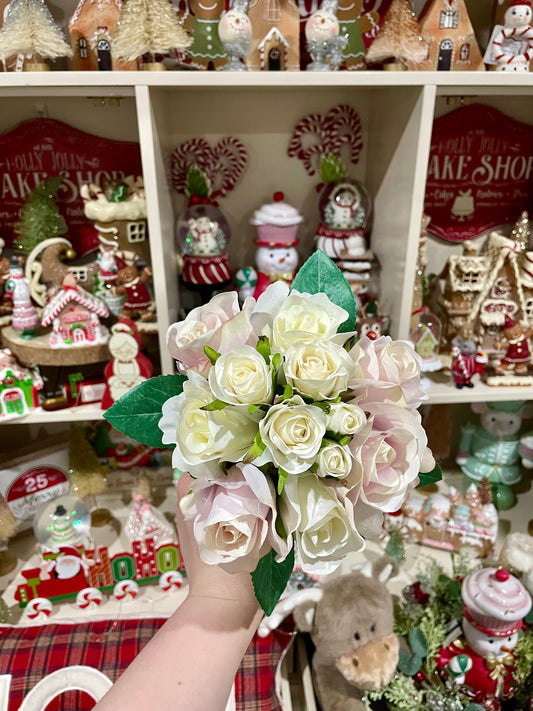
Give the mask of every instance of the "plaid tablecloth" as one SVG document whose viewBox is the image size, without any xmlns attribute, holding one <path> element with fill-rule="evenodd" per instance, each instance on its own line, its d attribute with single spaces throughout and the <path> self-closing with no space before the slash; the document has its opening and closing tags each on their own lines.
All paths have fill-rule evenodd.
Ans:
<svg viewBox="0 0 533 711">
<path fill-rule="evenodd" d="M 84 665 L 98 669 L 114 681 L 125 669 L 166 620 L 164 619 L 123 619 L 98 621 L 73 625 L 69 624 L 50 624 L 39 626 L 20 627 L 0 626 L 0 674 L 12 674 L 8 711 L 17 711 L 28 692 L 47 674 L 67 666 Z M 237 711 L 280 711 L 281 707 L 275 695 L 275 673 L 281 654 L 291 641 L 291 631 L 290 623 L 263 639 L 255 636 L 243 660 L 235 682 Z M 94 707 L 94 700 L 84 692 L 70 691 L 62 694 L 47 707 L 46 711 L 88 711 Z"/>
</svg>

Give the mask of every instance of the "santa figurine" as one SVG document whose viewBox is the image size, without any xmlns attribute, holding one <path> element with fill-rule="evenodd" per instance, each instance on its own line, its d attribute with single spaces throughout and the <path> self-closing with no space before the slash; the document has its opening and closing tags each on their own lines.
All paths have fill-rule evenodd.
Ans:
<svg viewBox="0 0 533 711">
<path fill-rule="evenodd" d="M 298 228 L 303 219 L 296 209 L 284 202 L 284 194 L 277 191 L 274 195 L 274 202 L 263 206 L 255 212 L 251 222 L 256 228 L 257 234 L 255 241 L 257 248 L 256 254 L 257 280 L 253 296 L 257 299 L 266 289 L 270 284 L 276 281 L 283 281 L 290 285 L 295 277 L 299 261 L 298 253 L 296 247 L 299 241 L 297 237 Z"/>
<path fill-rule="evenodd" d="M 136 385 L 151 377 L 153 370 L 153 366 L 150 360 L 140 352 L 141 346 L 141 339 L 135 324 L 131 319 L 123 318 L 112 326 L 108 347 L 113 359 L 105 366 L 104 375 L 107 381 L 101 405 L 102 409 L 107 409 L 117 400 Z"/>
<path fill-rule="evenodd" d="M 532 9 L 530 0 L 512 0 L 507 9 L 504 16 L 504 26 L 496 25 L 492 33 L 484 59 L 486 63 L 498 66 L 496 71 L 528 72 L 530 62 L 533 57 L 533 28 L 530 24 L 532 19 Z"/>
<path fill-rule="evenodd" d="M 24 275 L 22 267 L 16 257 L 12 257 L 10 263 L 10 268 L 9 277 L 5 284 L 4 301 L 12 304 L 12 328 L 16 331 L 18 331 L 21 338 L 25 339 L 34 338 L 36 329 L 40 323 L 37 312 L 31 300 L 28 280 Z"/>
<path fill-rule="evenodd" d="M 464 636 L 439 652 L 437 661 L 439 668 L 459 684 L 469 686 L 479 699 L 488 697 L 509 698 L 514 692 L 513 670 L 515 661 L 513 653 L 524 618 L 531 609 L 532 602 L 529 593 L 519 580 L 502 568 L 497 569 L 488 567 L 470 573 L 462 583 L 463 616 L 462 625 Z"/>
</svg>

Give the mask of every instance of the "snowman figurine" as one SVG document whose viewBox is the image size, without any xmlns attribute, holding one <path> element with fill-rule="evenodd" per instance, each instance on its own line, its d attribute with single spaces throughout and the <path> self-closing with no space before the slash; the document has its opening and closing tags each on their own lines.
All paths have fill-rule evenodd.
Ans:
<svg viewBox="0 0 533 711">
<path fill-rule="evenodd" d="M 299 225 L 303 219 L 296 209 L 284 202 L 284 194 L 278 191 L 274 196 L 274 202 L 263 206 L 255 212 L 251 222 L 256 227 L 257 235 L 255 241 L 257 248 L 256 254 L 257 280 L 253 296 L 257 299 L 271 283 L 281 280 L 290 285 L 295 276 L 299 261 L 296 245 L 298 244 L 297 233 Z"/>
<path fill-rule="evenodd" d="M 496 71 L 529 72 L 529 62 L 533 57 L 533 28 L 530 24 L 532 19 L 532 9 L 530 0 L 512 0 L 507 9 L 504 16 L 504 26 L 496 25 L 492 33 L 484 59 L 486 63 L 498 66 Z"/>
<path fill-rule="evenodd" d="M 532 602 L 529 593 L 519 580 L 502 568 L 483 568 L 467 575 L 462 584 L 463 616 L 462 624 L 464 639 L 458 639 L 447 647 L 440 650 L 437 661 L 439 668 L 461 685 L 466 685 L 479 695 L 498 698 L 511 696 L 513 692 L 514 649 L 517 643 L 519 632 L 523 625 L 523 619 L 531 609 Z"/>
<path fill-rule="evenodd" d="M 306 68 L 307 71 L 328 71 L 338 69 L 343 57 L 343 51 L 349 39 L 344 34 L 340 36 L 340 28 L 336 13 L 338 5 L 336 0 L 323 0 L 320 9 L 311 14 L 305 25 L 305 35 L 307 43 L 307 49 L 312 61 Z"/>
<path fill-rule="evenodd" d="M 248 0 L 234 0 L 231 5 L 231 9 L 222 15 L 218 27 L 218 34 L 224 48 L 228 56 L 228 62 L 224 67 L 224 71 L 247 71 L 244 60 L 248 56 L 252 38 L 252 26 L 247 13 L 248 9 Z"/>
</svg>

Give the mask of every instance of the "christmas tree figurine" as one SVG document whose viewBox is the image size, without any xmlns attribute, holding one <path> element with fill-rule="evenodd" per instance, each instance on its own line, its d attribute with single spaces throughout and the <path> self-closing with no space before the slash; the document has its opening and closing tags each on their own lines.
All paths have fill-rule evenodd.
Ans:
<svg viewBox="0 0 533 711">
<path fill-rule="evenodd" d="M 17 561 L 16 556 L 7 550 L 7 541 L 15 533 L 17 526 L 17 522 L 15 517 L 6 501 L 4 496 L 0 493 L 0 576 L 5 575 L 15 568 Z"/>
<path fill-rule="evenodd" d="M 367 52 L 366 58 L 368 64 L 377 63 L 382 64 L 384 69 L 402 70 L 414 68 L 416 64 L 424 59 L 427 53 L 427 44 L 421 37 L 419 25 L 410 0 L 392 0 L 376 37 Z"/>
<path fill-rule="evenodd" d="M 22 255 L 29 255 L 36 246 L 44 240 L 58 238 L 62 219 L 56 203 L 56 196 L 63 179 L 63 176 L 55 176 L 39 184 L 28 196 L 22 211 L 20 222 L 15 225 L 15 230 L 18 235 L 15 241 L 15 247 Z"/>
<path fill-rule="evenodd" d="M 115 55 L 130 61 L 143 57 L 142 69 L 154 70 L 165 70 L 164 64 L 155 61 L 155 54 L 165 54 L 172 49 L 180 49 L 188 47 L 191 42 L 188 34 L 179 21 L 171 3 L 167 0 L 129 0 L 122 7 L 119 22 L 112 41 L 112 49 Z"/>
<path fill-rule="evenodd" d="M 151 504 L 150 482 L 146 475 L 141 475 L 138 480 L 133 498 L 131 509 L 123 531 L 130 541 L 145 541 L 148 537 L 154 540 L 155 549 L 166 543 L 175 542 L 175 535 L 173 526 L 169 523 L 163 513 Z"/>
<path fill-rule="evenodd" d="M 13 57 L 17 57 L 15 67 L 16 71 L 40 71 L 50 69 L 44 59 L 53 59 L 63 56 L 72 56 L 72 50 L 65 40 L 61 31 L 55 24 L 51 14 L 43 0 L 12 0 L 3 26 L 0 30 L 0 59 L 4 62 Z"/>
<path fill-rule="evenodd" d="M 107 482 L 105 475 L 106 471 L 105 467 L 99 463 L 97 456 L 82 429 L 78 427 L 72 427 L 69 434 L 69 476 L 72 490 L 80 499 L 87 499 L 92 503 L 91 510 L 91 525 L 97 526 L 105 525 L 112 517 L 110 510 L 98 507 L 95 496 L 106 488 Z"/>
<path fill-rule="evenodd" d="M 521 252 L 527 252 L 529 249 L 529 244 L 531 233 L 529 225 L 529 217 L 527 211 L 523 211 L 520 216 L 513 229 L 510 238 L 515 241 L 518 248 Z"/>
</svg>

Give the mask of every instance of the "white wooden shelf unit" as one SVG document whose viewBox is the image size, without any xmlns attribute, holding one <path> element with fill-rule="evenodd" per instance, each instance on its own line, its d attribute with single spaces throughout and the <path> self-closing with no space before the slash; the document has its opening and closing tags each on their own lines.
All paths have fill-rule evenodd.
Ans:
<svg viewBox="0 0 533 711">
<path fill-rule="evenodd" d="M 364 145 L 358 162 L 349 172 L 366 185 L 375 201 L 371 245 L 382 265 L 381 290 L 383 306 L 391 315 L 393 337 L 407 338 L 433 119 L 460 105 L 461 97 L 492 105 L 519 120 L 530 122 L 533 106 L 533 73 L 509 76 L 492 72 L 424 72 L 250 73 L 170 71 L 158 73 L 140 72 L 80 72 L 0 73 L 0 133 L 22 121 L 39 115 L 57 119 L 88 132 L 114 139 L 139 140 L 147 196 L 150 243 L 158 321 L 161 368 L 165 374 L 173 371 L 173 363 L 165 348 L 166 327 L 177 318 L 179 302 L 176 264 L 175 221 L 186 202 L 174 191 L 169 178 L 170 153 L 181 141 L 203 135 L 212 145 L 227 134 L 240 137 L 250 154 L 247 169 L 233 191 L 219 202 L 233 231 L 228 250 L 234 270 L 254 261 L 253 227 L 248 222 L 254 210 L 280 189 L 305 217 L 299 236 L 302 259 L 312 251 L 314 230 L 318 218 L 316 186 L 320 179 L 308 176 L 301 162 L 286 155 L 293 128 L 305 114 L 324 113 L 339 103 L 349 103 L 360 115 Z M 428 389 L 429 402 L 470 402 L 474 400 L 531 398 L 530 388 L 501 389 L 480 386 L 460 392 L 447 382 Z M 90 406 L 85 410 L 64 410 L 51 414 L 38 411 L 14 422 L 39 423 L 101 418 L 101 410 Z M 430 267 L 442 268 L 448 255 L 461 248 L 430 239 Z"/>
</svg>

